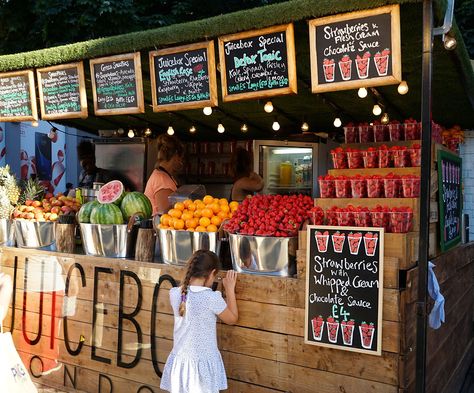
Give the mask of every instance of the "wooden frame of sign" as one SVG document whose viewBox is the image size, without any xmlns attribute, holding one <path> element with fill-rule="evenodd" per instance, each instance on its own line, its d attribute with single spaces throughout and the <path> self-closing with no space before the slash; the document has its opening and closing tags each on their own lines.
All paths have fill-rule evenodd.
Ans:
<svg viewBox="0 0 474 393">
<path fill-rule="evenodd" d="M 27 76 L 29 85 L 29 90 L 31 111 L 32 115 L 30 116 L 0 116 L 0 121 L 8 122 L 29 121 L 34 121 L 38 120 L 38 116 L 37 107 L 35 87 L 34 76 L 34 70 L 21 70 L 23 71 L 9 72 L 0 74 L 0 78 L 5 78 L 19 76 Z"/>
<path fill-rule="evenodd" d="M 37 75 L 39 95 L 40 103 L 41 119 L 47 120 L 77 118 L 88 118 L 87 100 L 83 61 L 42 68 L 36 70 Z M 80 111 L 57 114 L 47 114 L 45 109 L 42 81 L 42 73 L 66 70 L 72 68 L 76 68 L 79 81 L 79 87 Z"/>
<path fill-rule="evenodd" d="M 305 314 L 304 343 L 349 351 L 381 356 L 382 352 L 383 278 L 384 266 L 384 228 L 366 227 L 353 227 L 314 225 L 307 225 L 307 241 L 305 291 Z M 314 306 L 311 323 L 312 339 L 309 338 L 310 286 L 326 286 L 327 293 L 319 293 L 319 297 L 324 298 L 328 301 L 318 303 L 316 298 L 312 303 L 320 304 L 331 310 L 332 321 L 328 321 L 328 314 L 324 315 L 326 321 L 316 316 Z M 371 298 L 357 298 L 356 295 L 365 295 L 376 290 L 377 296 L 377 314 L 376 319 L 362 319 L 372 312 L 363 309 L 372 309 Z M 364 316 L 352 320 L 352 329 L 347 328 L 348 324 L 339 323 L 339 316 L 347 322 L 346 316 L 350 315 L 351 306 Z M 331 236 L 337 232 L 343 232 L 343 237 L 336 235 L 339 239 L 335 243 Z M 359 237 L 355 236 L 350 239 L 345 237 L 347 232 L 354 233 L 361 233 Z M 312 255 L 312 250 L 324 255 L 316 261 L 316 255 Z M 311 245 L 312 231 L 314 231 L 315 245 Z M 330 279 L 340 280 L 340 283 L 329 284 Z M 313 271 L 321 275 L 317 278 L 309 273 Z M 321 242 L 318 242 L 317 229 L 319 229 Z M 349 304 L 350 300 L 348 294 L 353 298 L 354 304 Z M 350 285 L 343 285 L 344 280 L 350 281 Z M 310 265 L 312 257 L 316 266 Z M 322 273 L 326 270 L 330 270 L 326 276 Z M 351 278 L 351 269 L 356 271 Z M 372 327 L 369 322 L 378 324 Z M 330 329 L 334 336 L 330 338 Z M 375 280 L 378 285 L 374 290 Z M 348 290 L 344 294 L 343 287 Z M 371 257 L 378 257 L 375 261 Z M 334 317 L 335 311 L 338 316 Z M 331 328 L 328 323 L 333 324 Z M 344 328 L 348 329 L 345 333 Z"/>
<path fill-rule="evenodd" d="M 95 114 L 99 116 L 104 115 L 117 115 L 128 114 L 143 113 L 145 112 L 144 101 L 142 77 L 141 66 L 140 52 L 135 52 L 126 54 L 112 56 L 92 59 L 89 61 L 90 65 L 92 88 Z M 97 101 L 96 83 L 95 78 L 94 65 L 102 63 L 123 61 L 130 60 L 134 62 L 135 77 L 137 106 L 133 107 L 118 108 L 112 109 L 99 109 Z"/>
<path fill-rule="evenodd" d="M 279 25 L 267 28 L 222 36 L 218 38 L 219 48 L 219 56 L 223 102 L 227 102 L 248 99 L 263 98 L 281 95 L 292 94 L 297 94 L 297 81 L 296 62 L 294 38 L 294 28 L 292 23 L 284 25 Z M 252 37 L 279 32 L 284 32 L 286 37 L 286 47 L 288 78 L 288 86 L 280 88 L 270 89 L 252 92 L 247 92 L 232 94 L 228 94 L 227 73 L 225 58 L 224 46 L 226 42 Z"/>
<path fill-rule="evenodd" d="M 311 59 L 311 77 L 312 93 L 318 93 L 354 89 L 362 87 L 368 87 L 395 84 L 401 82 L 402 78 L 401 57 L 400 30 L 400 9 L 398 4 L 396 4 L 369 10 L 359 11 L 309 20 L 310 61 Z M 337 72 L 335 63 L 332 69 L 332 82 L 330 79 L 323 83 L 319 83 L 318 74 L 318 61 L 322 62 L 323 58 L 318 58 L 316 39 L 316 29 L 318 26 L 331 24 L 336 22 L 340 22 L 380 15 L 390 13 L 391 27 L 390 31 L 391 55 L 391 75 L 372 77 L 367 77 L 367 75 L 363 78 L 359 76 L 359 79 L 343 81 L 334 81 L 334 76 Z M 337 54 L 340 55 L 347 52 L 342 52 Z M 370 73 L 367 66 L 367 74 Z M 386 64 L 386 69 L 390 66 Z"/>
<path fill-rule="evenodd" d="M 209 106 L 213 107 L 218 105 L 215 58 L 214 43 L 213 41 L 207 41 L 198 43 L 163 49 L 149 52 L 149 60 L 152 96 L 152 104 L 154 112 L 161 112 L 178 110 L 183 109 L 194 109 Z M 163 55 L 176 54 L 191 51 L 199 50 L 200 49 L 206 49 L 209 81 L 209 90 L 210 96 L 209 100 L 192 101 L 188 102 L 167 104 L 159 104 L 157 92 L 155 67 L 154 66 L 155 57 Z"/>
</svg>

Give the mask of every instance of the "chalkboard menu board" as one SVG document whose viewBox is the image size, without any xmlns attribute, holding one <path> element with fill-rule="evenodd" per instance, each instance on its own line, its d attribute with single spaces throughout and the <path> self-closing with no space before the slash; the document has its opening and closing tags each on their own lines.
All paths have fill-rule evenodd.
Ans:
<svg viewBox="0 0 474 393">
<path fill-rule="evenodd" d="M 439 208 L 440 244 L 443 252 L 459 243 L 461 239 L 461 216 L 462 212 L 461 197 L 462 178 L 461 167 L 462 161 L 460 157 L 453 153 L 442 150 L 438 150 L 437 158 L 438 176 Z"/>
<path fill-rule="evenodd" d="M 315 19 L 309 22 L 312 86 L 313 93 L 350 89 L 399 83 L 401 79 L 400 22 L 399 13 L 399 4 L 370 10 L 350 13 Z"/>
<path fill-rule="evenodd" d="M 200 43 L 154 51 L 149 53 L 153 108 L 155 112 L 197 108 L 208 106 L 217 106 L 217 92 L 214 47 L 214 41 Z"/>
<path fill-rule="evenodd" d="M 362 352 L 375 355 L 381 355 L 382 330 L 383 270 L 383 254 L 384 236 L 383 229 L 378 228 L 307 226 L 307 261 L 305 311 L 305 343 L 324 346 L 344 350 Z"/>
<path fill-rule="evenodd" d="M 295 56 L 293 24 L 287 24 L 264 29 L 219 37 L 219 52 L 222 80 L 222 95 L 224 101 L 232 101 L 253 98 L 265 97 L 297 93 L 296 67 Z"/>
<path fill-rule="evenodd" d="M 37 113 L 36 98 L 34 80 L 34 75 L 32 70 L 26 70 L 17 72 L 5 73 L 0 74 L 0 121 L 29 121 L 38 119 Z"/>
<path fill-rule="evenodd" d="M 144 113 L 144 103 L 142 82 L 140 52 L 127 54 L 90 60 L 91 75 L 95 115 L 101 115 L 129 114 L 136 113 Z"/>
<path fill-rule="evenodd" d="M 83 62 L 79 62 L 38 69 L 37 74 L 39 89 L 41 116 L 42 119 L 47 120 L 73 118 L 87 118 L 87 101 L 84 78 Z"/>
</svg>

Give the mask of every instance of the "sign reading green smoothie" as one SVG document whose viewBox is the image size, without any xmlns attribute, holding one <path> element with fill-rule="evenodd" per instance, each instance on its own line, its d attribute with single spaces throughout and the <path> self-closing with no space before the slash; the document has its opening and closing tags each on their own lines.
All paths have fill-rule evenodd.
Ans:
<svg viewBox="0 0 474 393">
<path fill-rule="evenodd" d="M 22 71 L 0 74 L 0 121 L 29 121 L 38 120 L 37 113 L 36 99 L 33 70 Z"/>
<path fill-rule="evenodd" d="M 307 249 L 305 315 L 305 343 L 358 352 L 362 352 L 374 355 L 381 355 L 382 331 L 383 269 L 383 257 L 384 233 L 382 228 L 315 226 L 307 226 Z"/>
</svg>

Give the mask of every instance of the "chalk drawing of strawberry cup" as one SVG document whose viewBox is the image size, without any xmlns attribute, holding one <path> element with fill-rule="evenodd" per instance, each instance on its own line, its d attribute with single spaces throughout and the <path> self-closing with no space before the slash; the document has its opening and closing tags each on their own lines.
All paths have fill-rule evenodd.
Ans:
<svg viewBox="0 0 474 393">
<path fill-rule="evenodd" d="M 348 321 L 343 321 L 341 322 L 341 326 L 343 338 L 343 344 L 351 346 L 353 341 L 353 336 L 355 321 L 352 319 Z"/>
<path fill-rule="evenodd" d="M 312 319 L 312 323 L 313 335 L 314 340 L 321 341 L 324 325 L 324 321 L 321 315 Z"/>
<path fill-rule="evenodd" d="M 350 80 L 351 78 L 351 69 L 352 61 L 348 55 L 344 55 L 339 61 L 339 67 L 342 79 L 345 80 Z"/>
<path fill-rule="evenodd" d="M 334 81 L 335 71 L 335 63 L 334 59 L 329 59 L 325 58 L 323 61 L 323 66 L 325 81 L 328 82 L 332 82 Z"/>
<path fill-rule="evenodd" d="M 374 256 L 375 254 L 378 238 L 378 234 L 369 232 L 364 235 L 364 241 L 365 251 L 367 256 Z"/>
<path fill-rule="evenodd" d="M 373 323 L 366 324 L 368 323 L 364 322 L 361 322 L 363 323 L 359 326 L 359 330 L 361 339 L 362 347 L 366 349 L 371 349 L 374 335 L 375 327 Z"/>
<path fill-rule="evenodd" d="M 352 233 L 352 232 L 348 235 L 347 239 L 348 238 L 350 253 L 353 255 L 357 255 L 359 250 L 360 245 L 362 240 L 362 233 L 358 232 L 356 233 Z"/>
<path fill-rule="evenodd" d="M 326 252 L 327 250 L 329 235 L 328 231 L 324 231 L 324 232 L 317 231 L 315 235 L 316 242 L 317 246 L 319 252 Z"/>
<path fill-rule="evenodd" d="M 328 333 L 328 340 L 332 343 L 336 343 L 337 341 L 337 337 L 339 326 L 339 322 L 337 321 L 332 317 L 328 317 L 326 320 L 327 329 Z"/>
<path fill-rule="evenodd" d="M 374 59 L 377 72 L 379 76 L 386 76 L 388 71 L 388 62 L 390 53 L 390 49 L 385 49 L 381 52 L 377 52 L 374 56 Z"/>
<path fill-rule="evenodd" d="M 364 79 L 368 77 L 370 62 L 370 58 L 371 54 L 368 51 L 364 53 L 362 57 L 358 55 L 356 56 L 356 60 L 355 60 L 357 68 L 357 72 L 360 79 Z"/>
<path fill-rule="evenodd" d="M 332 235 L 332 238 L 333 248 L 336 253 L 342 253 L 343 247 L 345 240 L 346 236 L 343 232 L 342 234 L 338 231 Z"/>
</svg>

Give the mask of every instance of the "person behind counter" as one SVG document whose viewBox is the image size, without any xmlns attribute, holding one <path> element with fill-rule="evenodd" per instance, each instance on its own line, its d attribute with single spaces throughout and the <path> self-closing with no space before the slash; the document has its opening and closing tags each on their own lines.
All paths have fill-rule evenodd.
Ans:
<svg viewBox="0 0 474 393">
<path fill-rule="evenodd" d="M 95 148 L 94 143 L 84 140 L 78 144 L 77 149 L 78 159 L 79 159 L 82 170 L 79 177 L 78 187 L 83 188 L 92 188 L 94 182 L 102 183 L 106 183 L 116 178 L 110 171 L 96 167 Z"/>
<path fill-rule="evenodd" d="M 163 134 L 157 138 L 157 161 L 154 169 L 147 182 L 144 193 L 151 201 L 153 209 L 153 215 L 162 214 L 169 208 L 168 196 L 177 190 L 177 183 L 175 176 L 183 169 L 184 146 L 176 137 Z"/>
<path fill-rule="evenodd" d="M 250 152 L 243 148 L 237 147 L 231 158 L 231 174 L 234 180 L 231 192 L 231 199 L 240 202 L 246 198 L 246 196 L 262 190 L 264 186 L 264 181 L 258 174 L 253 171 L 253 160 Z"/>
</svg>

